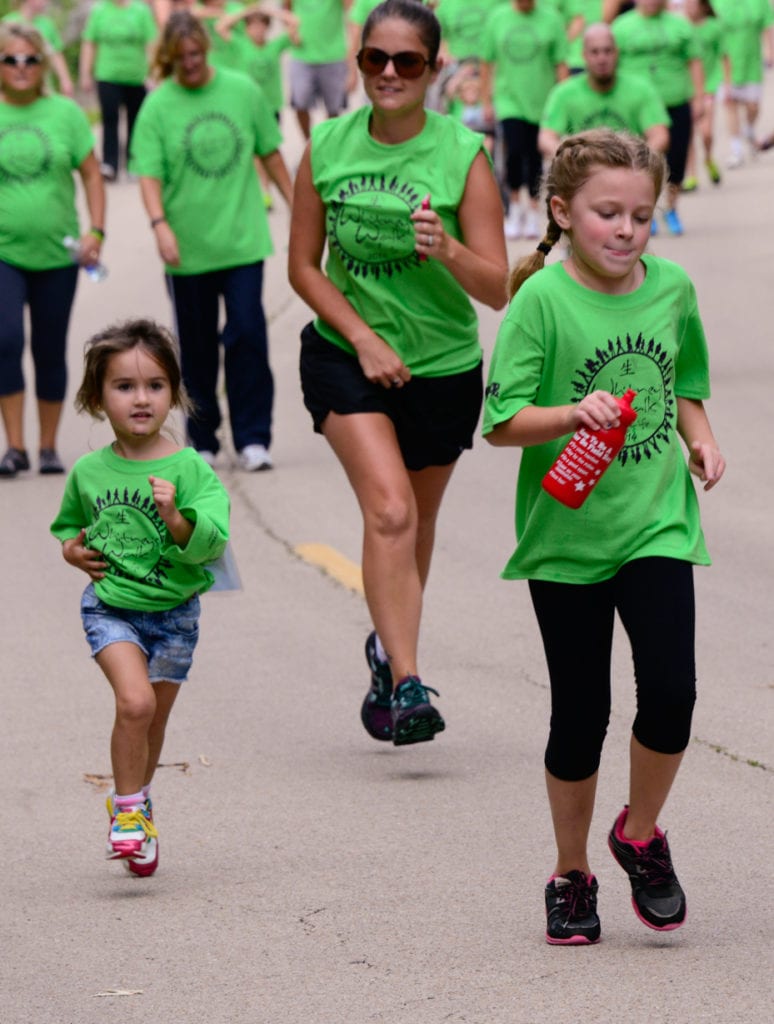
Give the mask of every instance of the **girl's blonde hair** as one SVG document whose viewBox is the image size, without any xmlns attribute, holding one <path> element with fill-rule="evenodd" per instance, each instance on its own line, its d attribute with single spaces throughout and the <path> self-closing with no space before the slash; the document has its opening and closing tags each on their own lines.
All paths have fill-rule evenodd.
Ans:
<svg viewBox="0 0 774 1024">
<path fill-rule="evenodd" d="M 155 78 L 161 80 L 171 77 L 174 71 L 174 66 L 179 56 L 179 49 L 183 40 L 191 39 L 197 43 L 205 54 L 210 50 L 210 40 L 206 29 L 199 20 L 187 10 L 173 12 L 165 24 L 155 52 L 152 71 Z"/>
<path fill-rule="evenodd" d="M 96 334 L 86 342 L 84 352 L 84 376 L 75 399 L 75 407 L 78 412 L 85 412 L 97 419 L 104 419 L 102 408 L 103 389 L 109 360 L 112 356 L 140 347 L 164 370 L 170 384 L 173 408 L 178 408 L 189 415 L 193 410 L 182 380 L 177 343 L 170 331 L 149 319 L 135 319 L 115 324 Z"/>
<path fill-rule="evenodd" d="M 546 256 L 561 237 L 562 230 L 553 217 L 551 200 L 555 195 L 568 204 L 588 180 L 596 168 L 622 168 L 645 172 L 652 178 L 656 199 L 660 195 L 666 175 L 666 162 L 663 155 L 650 149 L 642 138 L 627 133 L 601 128 L 577 134 L 564 139 L 559 146 L 546 176 L 544 185 L 548 222 L 545 234 L 535 251 L 518 262 L 511 273 L 508 284 L 508 292 L 511 299 L 527 279 L 544 266 Z"/>
<path fill-rule="evenodd" d="M 41 59 L 41 74 L 37 90 L 37 96 L 43 96 L 47 93 L 46 82 L 47 74 L 50 68 L 49 49 L 41 34 L 33 27 L 23 22 L 12 21 L 0 23 L 0 53 L 4 53 L 10 41 L 15 40 L 20 40 L 28 44 Z"/>
</svg>

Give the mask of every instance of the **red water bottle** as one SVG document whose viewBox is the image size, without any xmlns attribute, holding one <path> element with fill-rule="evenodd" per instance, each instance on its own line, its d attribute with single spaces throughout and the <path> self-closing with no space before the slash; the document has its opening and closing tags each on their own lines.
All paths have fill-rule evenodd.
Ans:
<svg viewBox="0 0 774 1024">
<path fill-rule="evenodd" d="M 590 431 L 583 427 L 579 428 L 568 443 L 542 481 L 543 488 L 554 498 L 570 508 L 576 509 L 580 507 L 603 473 L 613 461 L 624 444 L 627 429 L 638 416 L 630 405 L 637 393 L 630 389 L 616 400 L 620 410 L 620 421 L 617 427 Z"/>
</svg>

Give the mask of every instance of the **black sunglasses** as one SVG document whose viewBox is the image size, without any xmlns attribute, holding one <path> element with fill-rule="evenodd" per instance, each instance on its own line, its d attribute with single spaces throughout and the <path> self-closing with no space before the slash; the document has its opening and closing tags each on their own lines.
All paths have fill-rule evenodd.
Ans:
<svg viewBox="0 0 774 1024">
<path fill-rule="evenodd" d="M 3 65 L 10 66 L 25 67 L 38 65 L 42 63 L 42 57 L 38 55 L 12 54 L 5 54 L 0 59 Z"/>
<path fill-rule="evenodd" d="M 365 75 L 372 76 L 382 73 L 391 60 L 398 76 L 404 79 L 417 79 L 431 62 L 420 53 L 412 51 L 405 51 L 393 54 L 389 54 L 379 48 L 371 47 L 364 47 L 357 54 L 357 63 L 359 68 Z"/>
</svg>

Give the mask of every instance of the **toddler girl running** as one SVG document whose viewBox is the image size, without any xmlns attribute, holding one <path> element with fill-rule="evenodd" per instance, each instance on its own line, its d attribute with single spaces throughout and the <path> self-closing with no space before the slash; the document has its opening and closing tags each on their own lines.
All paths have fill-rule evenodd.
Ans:
<svg viewBox="0 0 774 1024">
<path fill-rule="evenodd" d="M 215 473 L 192 448 L 182 448 L 161 432 L 172 408 L 187 408 L 174 339 L 163 328 L 146 319 L 111 326 L 86 342 L 84 378 L 76 398 L 76 407 L 99 419 L 107 417 L 116 437 L 112 444 L 79 458 L 67 480 L 61 507 L 50 531 L 61 541 L 65 560 L 91 577 L 81 600 L 81 617 L 92 654 L 114 691 L 116 712 L 110 747 L 115 787 L 107 802 L 111 821 L 106 858 L 123 861 L 132 873 L 143 876 L 152 874 L 158 866 L 158 834 L 153 820 L 150 786 L 159 758 L 167 721 L 182 682 L 186 679 L 198 637 L 199 594 L 211 587 L 214 575 L 205 567 L 223 552 L 228 537 L 229 497 Z"/>
</svg>

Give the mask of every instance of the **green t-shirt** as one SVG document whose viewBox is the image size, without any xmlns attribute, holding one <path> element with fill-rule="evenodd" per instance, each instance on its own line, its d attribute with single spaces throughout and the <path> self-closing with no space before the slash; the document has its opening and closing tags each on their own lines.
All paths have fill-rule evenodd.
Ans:
<svg viewBox="0 0 774 1024">
<path fill-rule="evenodd" d="M 292 11 L 299 19 L 300 46 L 293 48 L 293 58 L 311 65 L 344 61 L 347 55 L 347 44 L 345 23 L 344 0 L 292 0 Z"/>
<path fill-rule="evenodd" d="M 442 37 L 452 57 L 458 60 L 481 56 L 481 41 L 487 19 L 495 9 L 508 0 L 441 0 L 435 12 L 442 29 Z"/>
<path fill-rule="evenodd" d="M 670 120 L 663 102 L 649 81 L 623 72 L 617 72 L 612 90 L 604 93 L 598 92 L 591 87 L 586 73 L 573 76 L 556 85 L 549 94 L 541 119 L 541 126 L 552 130 L 563 136 L 598 127 L 607 127 L 617 131 L 625 130 L 641 136 L 654 125 L 670 125 Z"/>
<path fill-rule="evenodd" d="M 63 50 L 63 42 L 58 27 L 52 18 L 43 14 L 36 15 L 31 19 L 25 19 L 20 11 L 14 11 L 9 13 L 2 18 L 2 22 L 12 22 L 29 24 L 37 30 L 53 52 L 58 53 Z"/>
<path fill-rule="evenodd" d="M 684 271 L 674 263 L 645 254 L 646 278 L 633 293 L 612 296 L 587 289 L 570 277 L 561 263 L 553 264 L 530 277 L 515 296 L 498 333 L 489 374 L 483 429 L 484 435 L 528 406 L 551 407 L 578 401 L 600 387 L 618 396 L 630 387 L 638 393 L 633 403 L 638 418 L 627 432 L 625 445 L 579 510 L 568 509 L 541 489 L 542 479 L 568 441 L 569 436 L 522 449 L 516 500 L 517 547 L 502 575 L 506 578 L 530 578 L 569 583 L 593 583 L 612 577 L 625 562 L 648 556 L 670 557 L 700 564 L 709 564 L 699 519 L 698 503 L 677 430 L 677 397 L 703 400 L 709 396 L 708 351 L 693 286 Z"/>
<path fill-rule="evenodd" d="M 419 260 L 415 247 L 415 232 L 410 216 L 428 193 L 445 229 L 453 238 L 462 239 L 457 215 L 471 164 L 483 147 L 483 138 L 452 119 L 428 110 L 423 132 L 403 144 L 387 145 L 375 141 L 368 132 L 370 106 L 319 124 L 313 128 L 311 154 L 313 182 L 325 207 L 328 250 L 326 274 L 368 325 L 397 352 L 414 375 L 430 377 L 449 375 L 473 368 L 481 359 L 476 313 L 465 291 L 437 259 Z M 328 324 L 317 318 L 316 325 L 320 333 L 342 349 L 354 354 L 352 346 Z"/>
<path fill-rule="evenodd" d="M 722 23 L 718 17 L 708 17 L 695 25 L 700 49 L 700 56 L 704 70 L 705 82 L 704 90 L 705 94 L 715 94 L 723 81 L 723 71 L 722 58 L 725 48 L 724 31 Z"/>
<path fill-rule="evenodd" d="M 108 446 L 79 458 L 68 475 L 59 512 L 50 529 L 60 542 L 76 536 L 86 527 L 85 545 L 100 552 L 108 565 L 104 579 L 94 582 L 96 595 L 113 607 L 155 612 L 175 607 L 212 586 L 213 574 L 205 567 L 223 553 L 229 534 L 229 497 L 218 477 L 194 450 L 187 447 L 169 456 L 154 460 L 130 460 L 120 457 Z M 154 503 L 148 475 L 158 476 L 175 484 L 177 509 L 195 525 L 185 548 L 180 548 L 173 540 Z"/>
<path fill-rule="evenodd" d="M 143 85 L 148 73 L 147 47 L 157 36 L 157 27 L 149 6 L 141 0 L 131 0 L 125 5 L 109 0 L 98 0 L 89 13 L 83 32 L 83 39 L 94 44 L 96 48 L 94 75 L 95 80 L 128 85 Z"/>
<path fill-rule="evenodd" d="M 285 106 L 280 58 L 282 53 L 292 45 L 290 37 L 284 33 L 269 40 L 262 46 L 258 46 L 246 35 L 238 40 L 239 69 L 246 73 L 260 86 L 274 114 L 279 113 Z"/>
<path fill-rule="evenodd" d="M 731 67 L 731 80 L 734 85 L 761 83 L 764 78 L 761 36 L 765 29 L 774 23 L 774 14 L 770 0 L 716 0 L 713 6 L 722 25 L 724 50 L 728 57 Z"/>
<path fill-rule="evenodd" d="M 481 55 L 483 60 L 494 65 L 493 105 L 498 119 L 517 118 L 537 125 L 547 96 L 556 81 L 556 67 L 566 61 L 567 43 L 562 19 L 554 8 L 537 6 L 529 14 L 521 13 L 507 3 L 496 8 L 487 20 L 482 40 Z"/>
<path fill-rule="evenodd" d="M 667 107 L 677 106 L 692 100 L 694 91 L 689 62 L 700 57 L 700 46 L 694 26 L 687 19 L 667 11 L 646 18 L 635 9 L 616 18 L 611 27 L 620 53 L 619 68 L 646 78 L 652 82 Z"/>
<path fill-rule="evenodd" d="M 231 30 L 229 40 L 224 39 L 215 29 L 216 22 L 224 15 L 229 15 L 242 12 L 245 8 L 244 4 L 238 0 L 227 0 L 223 7 L 222 14 L 217 17 L 205 17 L 200 20 L 206 30 L 210 41 L 210 48 L 208 52 L 208 62 L 212 67 L 225 68 L 233 70 L 242 70 L 242 64 L 241 45 L 247 38 L 243 21 L 237 22 Z"/>
<path fill-rule="evenodd" d="M 45 270 L 67 266 L 72 260 L 62 244 L 65 235 L 79 236 L 75 185 L 73 171 L 80 166 L 93 149 L 94 141 L 87 118 L 79 106 L 69 98 L 54 95 L 38 98 L 28 105 L 20 106 L 0 102 L 0 260 L 31 270 Z"/>
<path fill-rule="evenodd" d="M 265 156 L 277 150 L 282 139 L 274 114 L 261 89 L 244 74 L 219 68 L 204 87 L 188 90 L 170 77 L 144 99 L 132 134 L 130 167 L 133 173 L 161 180 L 164 215 L 178 238 L 180 266 L 166 266 L 166 273 L 192 275 L 261 261 L 273 252 L 268 221 L 252 156 Z"/>
</svg>

